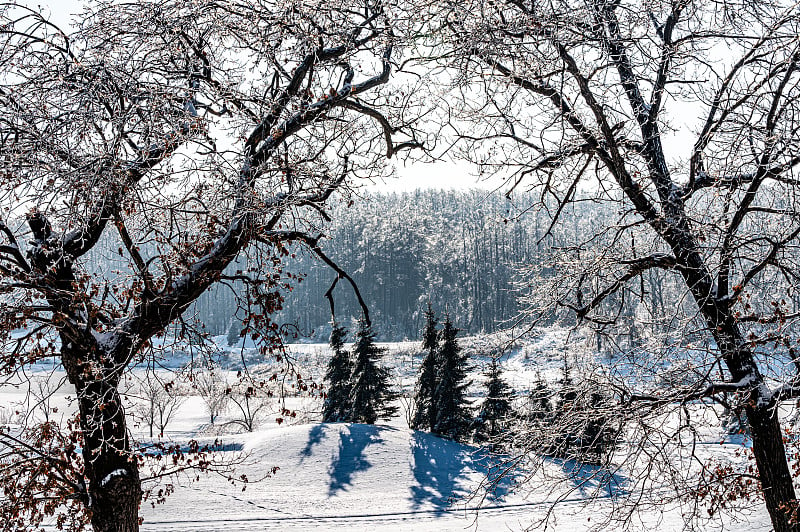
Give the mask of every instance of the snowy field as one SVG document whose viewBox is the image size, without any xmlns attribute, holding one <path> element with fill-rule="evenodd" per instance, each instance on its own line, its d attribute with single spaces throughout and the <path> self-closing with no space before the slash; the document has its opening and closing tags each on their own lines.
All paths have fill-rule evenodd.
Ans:
<svg viewBox="0 0 800 532">
<path fill-rule="evenodd" d="M 221 463 L 238 462 L 234 476 L 245 474 L 250 481 L 245 487 L 218 474 L 182 475 L 144 487 L 171 491 L 161 504 L 152 498 L 143 502 L 143 531 L 333 530 L 396 531 L 524 530 L 546 521 L 547 530 L 574 531 L 623 528 L 607 519 L 621 501 L 618 490 L 588 477 L 585 483 L 576 482 L 567 493 L 553 491 L 536 477 L 517 488 L 513 476 L 486 490 L 486 480 L 494 477 L 500 462 L 479 449 L 408 429 L 403 411 L 408 399 L 400 400 L 401 414 L 382 425 L 319 424 L 320 398 L 291 394 L 266 400 L 255 431 L 245 432 L 228 424 L 236 415 L 230 408 L 212 425 L 201 398 L 186 387 L 180 403 L 161 440 L 183 444 L 192 439 L 211 442 L 218 438 L 227 450 L 214 455 Z M 0 415 L 13 424 L 17 410 L 40 416 L 46 406 L 52 419 L 63 419 L 71 414 L 70 385 L 64 384 L 48 399 L 36 400 L 46 392 L 44 382 L 62 381 L 64 375 L 55 367 L 40 366 L 23 385 L 0 387 Z M 516 348 L 504 363 L 507 379 L 520 391 L 537 373 L 556 378 L 560 366 L 559 347 L 564 339 L 556 333 Z M 687 529 L 681 507 L 651 508 L 631 514 L 629 529 L 676 531 Z M 231 380 L 245 367 L 255 375 L 271 375 L 279 366 L 259 364 L 248 346 L 220 347 L 224 378 Z M 310 379 L 321 380 L 328 354 L 327 346 L 315 344 L 291 345 L 292 363 Z M 398 368 L 397 385 L 407 393 L 415 379 L 417 343 L 382 344 L 391 350 L 386 360 Z M 737 521 L 726 521 L 712 529 L 766 531 L 771 529 L 766 513 L 758 509 Z M 732 456 L 740 445 L 720 442 L 719 432 L 709 431 L 699 453 Z M 187 362 L 177 356 L 158 371 L 165 380 L 181 377 L 173 370 Z M 139 421 L 131 425 L 138 442 L 160 441 L 158 437 L 150 439 L 147 424 Z M 475 357 L 474 389 L 477 393 L 484 359 Z M 560 475 L 568 465 L 552 462 L 551 475 Z M 465 342 L 465 347 L 480 352 L 486 347 L 474 340 Z M 145 372 L 144 367 L 133 371 L 133 381 Z M 657 500 L 658 493 L 636 495 Z M 292 391 L 290 379 L 283 386 Z"/>
<path fill-rule="evenodd" d="M 613 507 L 614 501 L 606 497 L 589 502 L 578 492 L 561 502 L 520 496 L 510 492 L 511 484 L 502 484 L 492 497 L 481 499 L 480 486 L 491 466 L 491 461 L 471 447 L 440 439 L 429 434 L 387 425 L 306 424 L 262 431 L 239 438 L 249 463 L 239 469 L 254 478 L 273 465 L 281 468 L 268 479 L 249 485 L 244 492 L 216 476 L 201 476 L 199 481 L 186 481 L 163 504 L 144 507 L 144 530 L 159 531 L 221 530 L 333 530 L 337 529 L 394 531 L 524 530 L 550 514 L 550 530 L 569 531 L 597 529 Z M 671 511 L 637 514 L 631 528 L 642 530 L 683 530 L 680 510 Z M 757 515 L 747 522 L 729 523 L 726 530 L 770 530 L 766 517 Z"/>
</svg>

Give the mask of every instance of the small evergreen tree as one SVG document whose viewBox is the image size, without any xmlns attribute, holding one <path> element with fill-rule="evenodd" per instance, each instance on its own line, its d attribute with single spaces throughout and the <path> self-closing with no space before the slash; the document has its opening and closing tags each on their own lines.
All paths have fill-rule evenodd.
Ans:
<svg viewBox="0 0 800 532">
<path fill-rule="evenodd" d="M 555 413 L 553 407 L 554 392 L 538 371 L 536 377 L 515 414 L 516 422 L 511 428 L 510 439 L 524 441 L 523 445 L 543 454 L 548 454 L 552 448 L 551 441 L 552 428 L 554 423 Z"/>
<path fill-rule="evenodd" d="M 353 364 L 350 354 L 344 347 L 344 341 L 347 334 L 347 330 L 333 322 L 329 343 L 332 350 L 332 355 L 326 371 L 325 378 L 328 384 L 328 391 L 323 407 L 323 422 L 338 422 L 347 421 L 352 407 L 350 400 L 351 390 L 351 379 L 353 372 Z"/>
<path fill-rule="evenodd" d="M 238 319 L 234 318 L 231 323 L 228 330 L 226 340 L 229 347 L 235 345 L 239 340 L 241 336 L 242 324 Z"/>
<path fill-rule="evenodd" d="M 487 378 L 485 383 L 486 397 L 482 403 L 476 423 L 475 440 L 480 441 L 494 440 L 502 432 L 503 422 L 511 412 L 511 403 L 512 391 L 502 376 L 502 371 L 496 356 L 493 356 L 488 369 L 485 374 Z"/>
<path fill-rule="evenodd" d="M 577 394 L 571 375 L 572 368 L 569 363 L 568 356 L 566 349 L 563 353 L 563 358 L 562 377 L 559 382 L 561 387 L 558 396 L 558 409 L 564 409 L 576 399 Z"/>
<path fill-rule="evenodd" d="M 432 430 L 435 434 L 456 440 L 462 439 L 467 433 L 471 424 L 472 418 L 465 392 L 471 381 L 466 381 L 467 374 L 470 369 L 468 357 L 463 354 L 456 338 L 458 331 L 447 316 L 440 337 L 440 347 L 438 358 L 437 384 L 433 399 L 436 409 L 436 416 Z"/>
<path fill-rule="evenodd" d="M 546 380 L 542 378 L 541 374 L 537 372 L 537 376 L 529 392 L 522 416 L 527 422 L 546 421 L 552 419 L 553 415 L 553 411 L 552 400 L 554 393 L 547 384 Z"/>
<path fill-rule="evenodd" d="M 747 415 L 743 408 L 735 408 L 733 409 L 725 408 L 722 417 L 722 424 L 726 432 L 727 436 L 739 436 L 750 437 L 749 425 L 747 422 Z"/>
<path fill-rule="evenodd" d="M 571 458 L 585 463 L 600 464 L 605 456 L 617 445 L 617 431 L 609 414 L 613 410 L 612 397 L 601 387 L 583 385 L 579 387 L 571 379 L 571 370 L 565 354 L 563 377 L 560 382 L 561 387 L 557 395 L 555 412 L 548 423 L 550 435 L 550 446 L 545 449 L 546 454 L 563 458 Z"/>
<path fill-rule="evenodd" d="M 568 353 L 564 350 L 563 357 L 562 377 L 558 383 L 560 387 L 556 395 L 554 414 L 550 421 L 551 447 L 545 450 L 547 454 L 563 458 L 573 456 L 580 445 L 583 426 L 583 419 L 577 413 L 583 410 L 579 400 L 577 388 L 574 384 L 571 375 L 571 367 L 568 360 Z"/>
<path fill-rule="evenodd" d="M 359 322 L 357 336 L 353 348 L 354 366 L 352 379 L 350 420 L 354 422 L 372 424 L 379 418 L 386 419 L 397 413 L 397 407 L 390 404 L 399 396 L 390 388 L 390 373 L 388 369 L 377 364 L 386 350 L 378 347 L 375 343 L 375 334 L 362 316 Z"/>
<path fill-rule="evenodd" d="M 587 419 L 580 436 L 578 457 L 584 462 L 599 465 L 608 454 L 617 445 L 617 431 L 612 420 L 608 414 L 611 397 L 600 391 L 589 393 L 588 402 L 584 407 L 587 414 Z"/>
<path fill-rule="evenodd" d="M 423 359 L 417 384 L 415 388 L 414 414 L 411 425 L 412 429 L 420 430 L 431 429 L 436 418 L 436 406 L 433 398 L 437 383 L 437 359 L 439 344 L 438 340 L 437 321 L 430 302 L 425 313 L 426 323 L 423 330 L 422 347 L 426 352 L 424 359 Z"/>
</svg>

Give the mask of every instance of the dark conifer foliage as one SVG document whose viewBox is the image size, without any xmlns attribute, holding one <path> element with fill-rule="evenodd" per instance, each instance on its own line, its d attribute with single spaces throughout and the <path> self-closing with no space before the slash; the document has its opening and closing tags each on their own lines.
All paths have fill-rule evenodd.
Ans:
<svg viewBox="0 0 800 532">
<path fill-rule="evenodd" d="M 352 422 L 372 424 L 379 418 L 386 419 L 396 414 L 398 407 L 390 405 L 397 397 L 397 393 L 391 389 L 390 376 L 390 371 L 378 363 L 386 350 L 377 346 L 375 342 L 375 334 L 363 317 L 359 321 L 356 341 L 353 347 L 354 368 L 353 372 L 351 397 L 352 407 L 349 417 Z"/>
<path fill-rule="evenodd" d="M 493 441 L 499 436 L 504 427 L 504 423 L 511 412 L 511 400 L 513 392 L 503 377 L 501 367 L 498 363 L 497 356 L 493 356 L 488 369 L 485 374 L 487 378 L 485 383 L 486 397 L 482 403 L 476 423 L 475 441 Z"/>
<path fill-rule="evenodd" d="M 241 336 L 242 325 L 241 320 L 233 319 L 229 326 L 226 338 L 229 347 L 235 345 L 239 340 Z"/>
<path fill-rule="evenodd" d="M 619 430 L 609 414 L 613 407 L 613 398 L 599 390 L 589 394 L 588 401 L 584 401 L 584 409 L 587 418 L 583 429 L 581 433 L 578 448 L 578 456 L 588 463 L 597 464 L 602 464 L 604 460 L 617 444 Z"/>
<path fill-rule="evenodd" d="M 542 421 L 552 419 L 553 411 L 552 400 L 554 393 L 548 385 L 546 380 L 542 378 L 541 374 L 537 374 L 536 380 L 533 383 L 528 395 L 527 402 L 520 416 L 529 422 Z"/>
<path fill-rule="evenodd" d="M 437 383 L 437 359 L 439 346 L 437 326 L 438 322 L 429 302 L 425 315 L 426 322 L 423 330 L 422 347 L 426 352 L 420 370 L 418 381 L 415 388 L 415 395 L 414 414 L 411 425 L 411 429 L 422 430 L 430 430 L 436 418 L 436 405 L 434 401 L 434 395 Z"/>
<path fill-rule="evenodd" d="M 437 384 L 433 399 L 436 406 L 436 416 L 433 426 L 432 432 L 441 436 L 456 440 L 462 440 L 469 430 L 472 422 L 472 416 L 465 392 L 471 381 L 466 380 L 470 367 L 468 357 L 464 355 L 457 341 L 456 337 L 459 330 L 454 326 L 447 315 L 440 336 L 440 345 L 438 360 Z"/>
<path fill-rule="evenodd" d="M 722 414 L 721 421 L 724 428 L 728 436 L 739 436 L 750 437 L 750 431 L 747 419 L 746 413 L 742 407 L 731 409 L 726 407 Z"/>
<path fill-rule="evenodd" d="M 617 445 L 618 429 L 611 414 L 616 410 L 613 398 L 602 385 L 588 386 L 584 382 L 579 386 L 572 377 L 572 369 L 565 354 L 564 358 L 563 375 L 559 382 L 560 388 L 555 395 L 555 407 L 551 414 L 544 413 L 538 421 L 532 420 L 545 434 L 544 440 L 546 444 L 541 447 L 540 451 L 551 456 L 576 460 L 583 463 L 600 464 Z"/>
<path fill-rule="evenodd" d="M 558 383 L 560 387 L 555 397 L 555 407 L 553 416 L 549 420 L 548 431 L 551 437 L 550 446 L 545 449 L 546 454 L 563 458 L 574 457 L 579 450 L 584 423 L 582 416 L 573 415 L 573 413 L 579 411 L 583 406 L 578 394 L 579 387 L 574 384 L 572 377 L 572 368 L 568 359 L 568 352 L 564 351 L 563 356 L 562 377 Z"/>
<path fill-rule="evenodd" d="M 351 399 L 351 380 L 353 373 L 353 362 L 350 354 L 344 347 L 344 341 L 348 331 L 334 322 L 330 337 L 330 346 L 332 350 L 332 356 L 329 362 L 325 376 L 328 387 L 327 396 L 323 406 L 323 422 L 340 422 L 348 420 L 352 408 Z"/>
</svg>

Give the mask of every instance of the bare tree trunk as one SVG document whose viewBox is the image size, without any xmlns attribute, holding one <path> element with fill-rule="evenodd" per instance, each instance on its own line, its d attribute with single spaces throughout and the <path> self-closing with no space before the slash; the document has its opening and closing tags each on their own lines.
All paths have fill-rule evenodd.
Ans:
<svg viewBox="0 0 800 532">
<path fill-rule="evenodd" d="M 87 420 L 84 427 L 84 455 L 86 459 L 86 475 L 89 481 L 90 507 L 92 514 L 92 526 L 96 532 L 135 532 L 139 530 L 139 520 L 138 511 L 142 496 L 141 482 L 135 458 L 131 455 L 124 414 L 122 410 L 118 390 L 102 381 L 89 387 L 101 391 L 105 408 L 98 409 L 92 398 L 87 401 L 81 400 L 81 420 Z"/>
<path fill-rule="evenodd" d="M 696 288 L 703 285 L 701 280 L 686 278 L 721 352 L 733 382 L 749 382 L 750 395 L 745 409 L 752 439 L 752 447 L 764 499 L 775 532 L 800 531 L 800 524 L 791 518 L 797 512 L 797 501 L 791 473 L 787 461 L 783 435 L 778 418 L 778 405 L 772 398 L 751 351 L 730 311 L 724 308 L 702 293 L 697 293 Z"/>
<path fill-rule="evenodd" d="M 746 406 L 746 412 L 753 443 L 753 451 L 758 469 L 762 492 L 775 532 L 798 531 L 800 526 L 793 517 L 796 513 L 797 500 L 790 471 L 786 459 L 783 435 L 778 420 L 775 405 L 765 406 Z"/>
<path fill-rule="evenodd" d="M 118 388 L 118 377 L 93 374 L 79 370 L 87 365 L 69 364 L 70 360 L 80 360 L 65 352 L 65 365 L 71 382 L 75 385 L 79 402 L 85 473 L 88 482 L 89 508 L 91 512 L 91 523 L 95 532 L 139 532 L 139 508 L 143 494 L 137 461 L 131 451 L 125 416 Z"/>
<path fill-rule="evenodd" d="M 718 329 L 724 335 L 718 335 L 717 341 L 722 351 L 725 361 L 734 381 L 751 380 L 751 390 L 749 399 L 745 409 L 752 439 L 752 447 L 761 485 L 761 489 L 775 532 L 800 531 L 800 524 L 791 519 L 797 509 L 797 501 L 791 474 L 787 460 L 783 436 L 778 417 L 778 404 L 761 394 L 769 393 L 750 350 L 745 344 L 736 325 L 730 321 Z M 735 344 L 738 348 L 731 349 L 731 339 L 735 339 Z"/>
</svg>

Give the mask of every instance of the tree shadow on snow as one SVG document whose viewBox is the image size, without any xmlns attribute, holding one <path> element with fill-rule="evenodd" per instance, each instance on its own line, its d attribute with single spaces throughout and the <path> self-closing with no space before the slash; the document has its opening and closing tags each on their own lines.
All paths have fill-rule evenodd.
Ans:
<svg viewBox="0 0 800 532">
<path fill-rule="evenodd" d="M 612 472 L 606 467 L 579 462 L 575 460 L 553 459 L 553 463 L 558 463 L 573 485 L 582 497 L 605 497 L 613 499 L 629 494 L 628 487 L 629 479 L 622 475 Z"/>
<path fill-rule="evenodd" d="M 300 453 L 301 457 L 301 462 L 306 458 L 311 456 L 313 446 L 320 443 L 325 435 L 325 430 L 323 424 L 316 424 L 309 433 L 308 440 L 304 448 Z"/>
<path fill-rule="evenodd" d="M 412 496 L 412 505 L 415 511 L 426 503 L 434 505 L 437 514 L 444 512 L 457 496 L 456 492 L 460 486 L 458 481 L 471 461 L 471 454 L 453 442 L 447 441 L 423 432 L 417 432 L 413 434 L 411 442 L 412 460 L 412 471 L 417 484 L 410 488 Z"/>
<path fill-rule="evenodd" d="M 337 455 L 330 465 L 329 472 L 330 479 L 328 495 L 333 497 L 338 491 L 347 489 L 352 483 L 352 478 L 355 473 L 369 469 L 373 465 L 366 460 L 364 452 L 367 446 L 373 443 L 379 443 L 383 441 L 379 436 L 380 429 L 372 425 L 352 424 L 340 433 L 340 438 Z"/>
<path fill-rule="evenodd" d="M 496 503 L 501 502 L 514 486 L 519 472 L 512 466 L 510 466 L 508 456 L 493 454 L 481 448 L 474 451 L 472 468 L 478 471 L 482 474 L 484 479 L 482 488 L 476 496 L 483 498 L 490 503 Z"/>
</svg>

